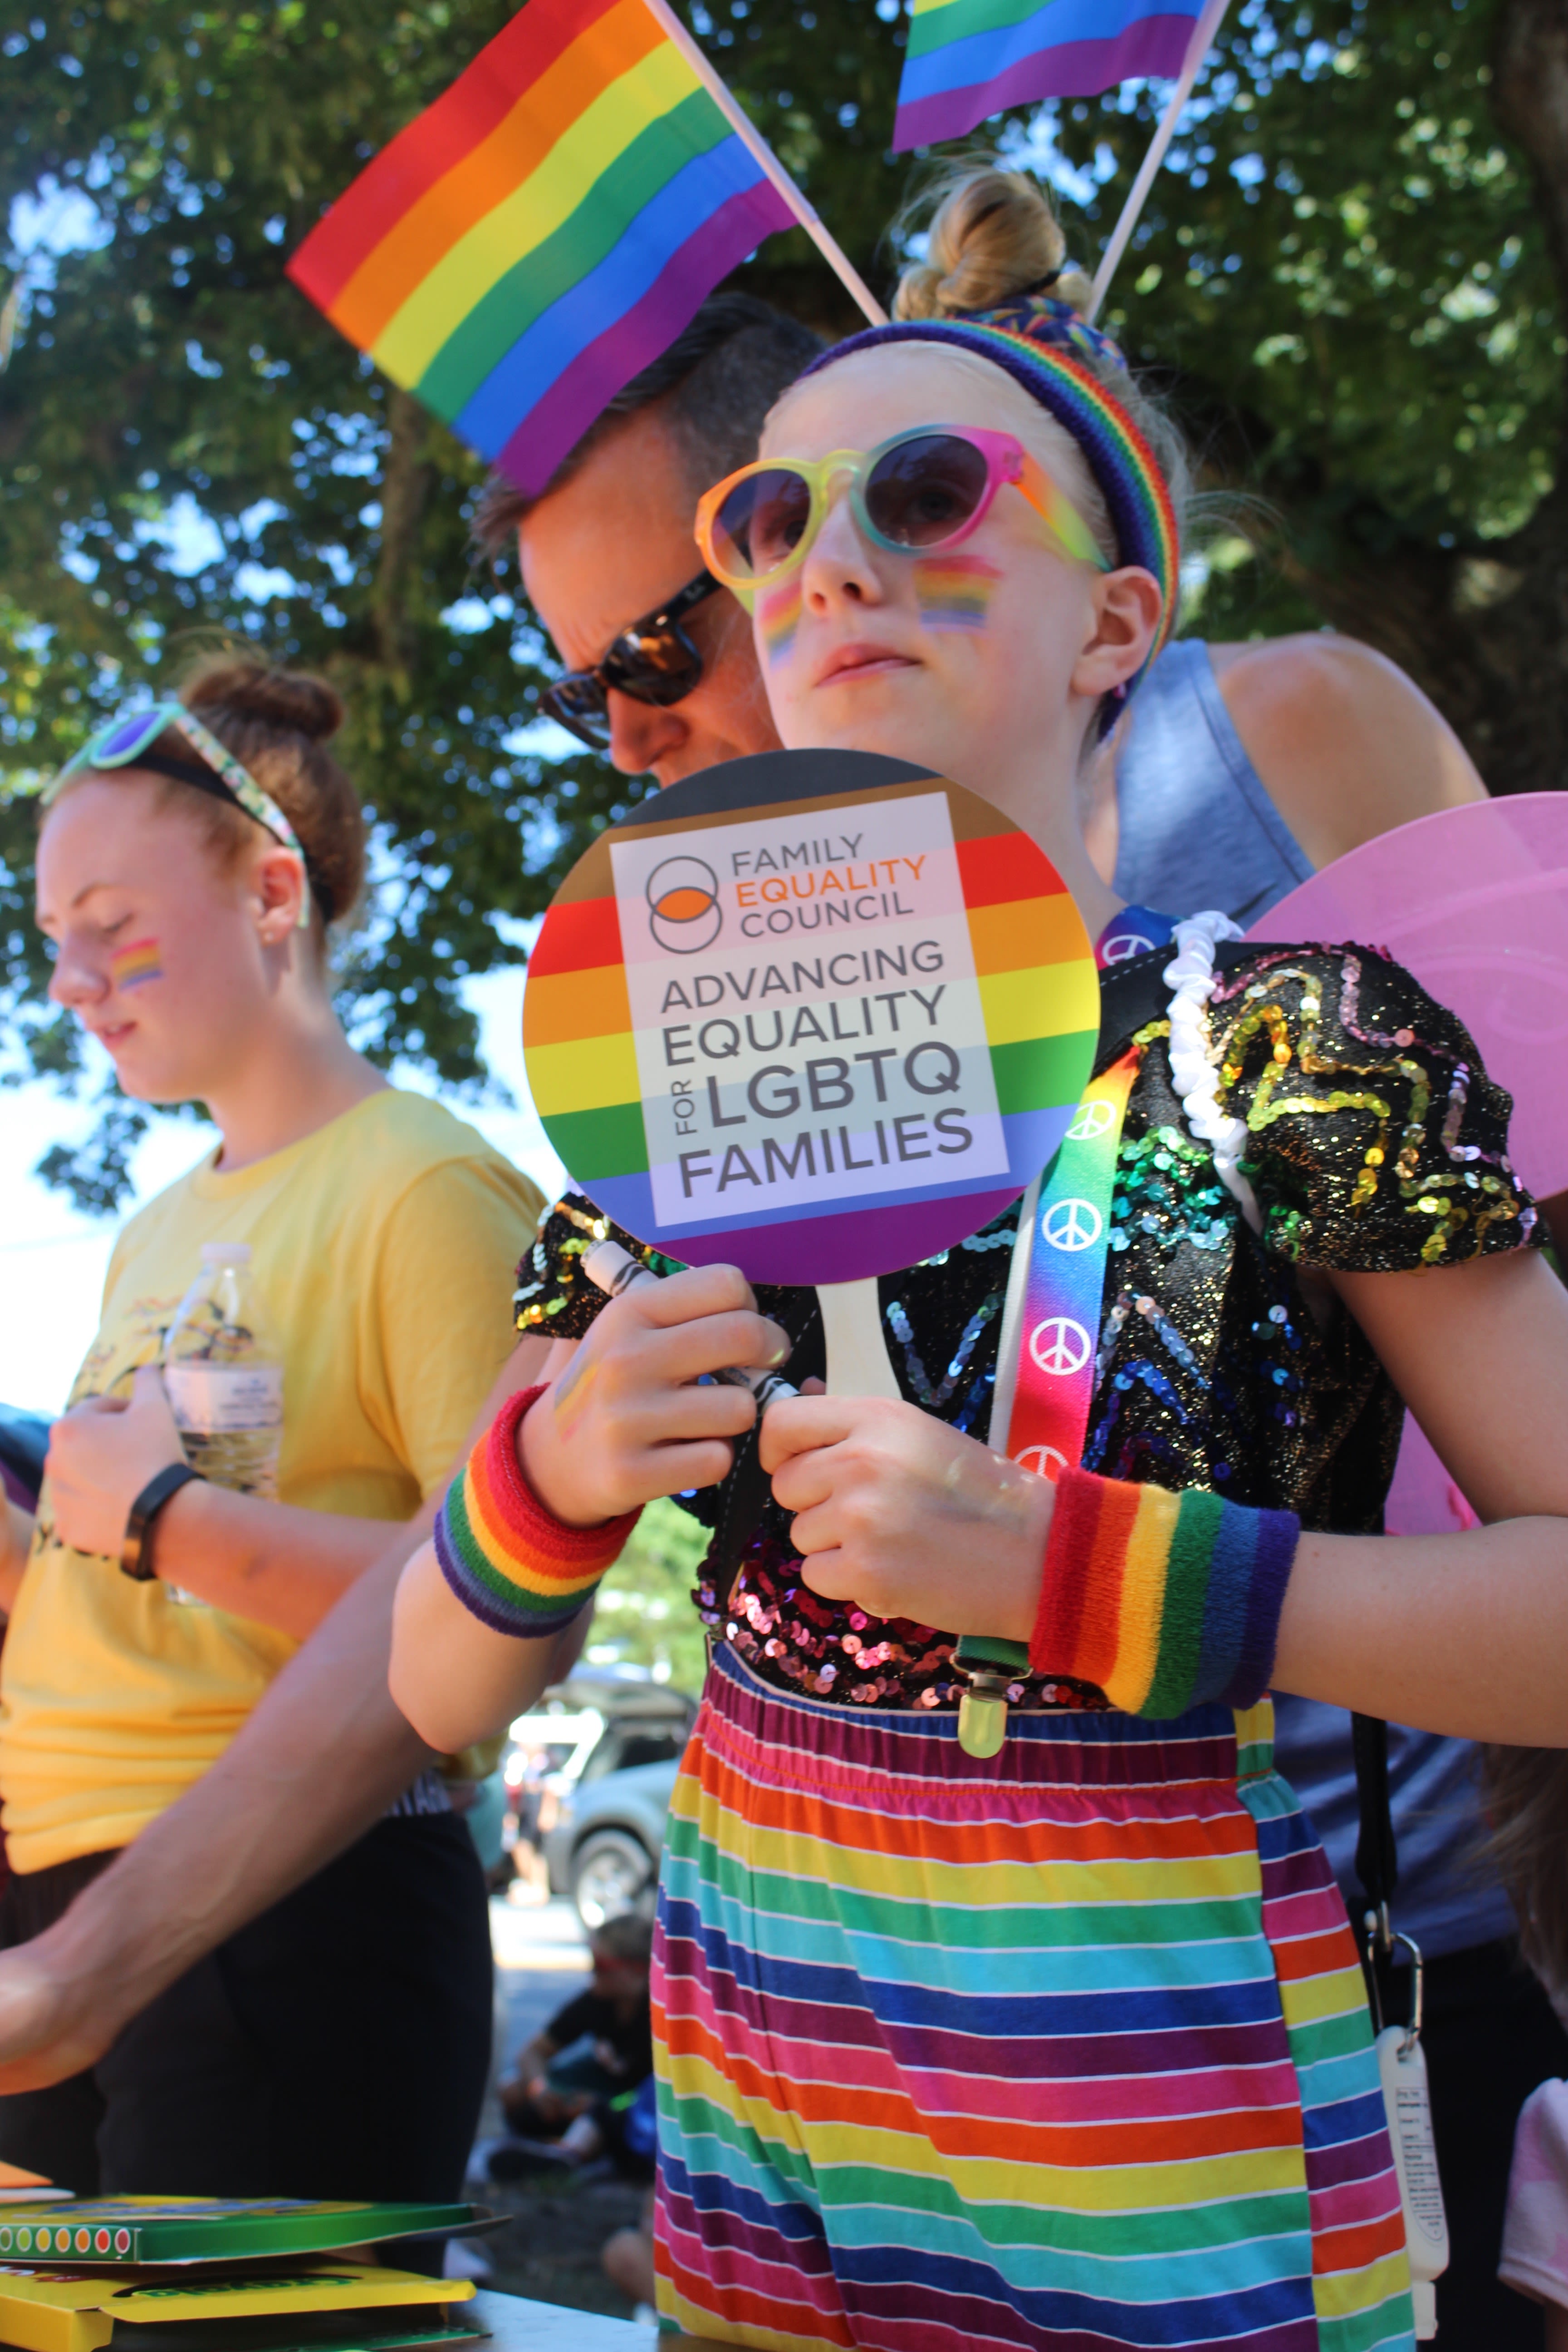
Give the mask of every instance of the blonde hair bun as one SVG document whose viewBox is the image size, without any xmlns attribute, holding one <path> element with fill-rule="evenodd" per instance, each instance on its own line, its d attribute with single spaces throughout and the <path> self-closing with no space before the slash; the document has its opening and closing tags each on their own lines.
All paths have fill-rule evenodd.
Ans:
<svg viewBox="0 0 1568 2352">
<path fill-rule="evenodd" d="M 182 683 L 181 698 L 193 710 L 221 709 L 238 721 L 251 720 L 316 741 L 326 741 L 342 728 L 345 709 L 334 688 L 317 675 L 278 668 L 243 655 L 218 652 L 199 664 Z"/>
<path fill-rule="evenodd" d="M 1089 278 L 1078 268 L 1066 268 L 1066 238 L 1044 191 L 1029 175 L 988 164 L 951 166 L 936 184 L 937 207 L 929 227 L 926 259 L 903 270 L 892 304 L 893 316 L 900 320 L 942 319 L 992 309 L 1030 292 L 1046 291 L 1083 316 L 1092 295 Z M 921 200 L 921 209 L 934 192 L 929 184 Z"/>
</svg>

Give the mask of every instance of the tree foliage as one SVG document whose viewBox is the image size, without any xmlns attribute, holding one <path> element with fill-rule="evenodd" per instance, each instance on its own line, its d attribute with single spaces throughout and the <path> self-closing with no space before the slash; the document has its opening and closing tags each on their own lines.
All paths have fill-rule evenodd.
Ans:
<svg viewBox="0 0 1568 2352">
<path fill-rule="evenodd" d="M 465 547 L 476 461 L 339 339 L 282 277 L 283 260 L 368 157 L 444 89 L 511 13 L 504 0 L 263 0 L 222 9 L 175 0 L 68 0 L 44 13 L 0 4 L 0 131 L 14 230 L 0 329 L 0 758 L 15 789 L 0 802 L 0 909 L 10 1066 L 73 1077 L 76 1044 L 42 1001 L 47 968 L 28 919 L 32 785 L 108 710 L 220 634 L 329 673 L 352 712 L 346 749 L 374 819 L 378 889 L 342 963 L 343 1009 L 369 1051 L 421 1063 L 453 1088 L 482 1082 L 463 978 L 521 954 L 516 923 L 539 910 L 589 835 L 641 791 L 531 724 L 547 654 L 509 578 L 476 575 Z M 1138 359 L 1162 367 L 1219 484 L 1261 491 L 1268 510 L 1219 551 L 1201 616 L 1210 634 L 1340 622 L 1387 646 L 1436 695 L 1501 787 L 1556 783 L 1568 739 L 1560 639 L 1568 600 L 1568 535 L 1559 495 L 1568 173 L 1568 42 L 1552 0 L 1241 0 L 1115 289 L 1109 320 Z M 885 151 L 902 46 L 897 0 L 693 0 L 692 21 L 731 84 L 873 283 L 889 284 L 896 258 L 885 232 L 911 174 Z M 1079 251 L 1093 259 L 1115 216 L 1163 93 L 1129 89 L 992 127 L 997 139 L 1050 171 Z M 854 324 L 846 299 L 800 232 L 770 240 L 742 278 L 826 330 Z M 52 1175 L 104 1208 L 119 1192 L 137 1115 L 121 1103 L 88 1155 L 56 1154 Z M 79 197 L 83 235 L 57 257 L 25 244 L 31 201 Z"/>
</svg>

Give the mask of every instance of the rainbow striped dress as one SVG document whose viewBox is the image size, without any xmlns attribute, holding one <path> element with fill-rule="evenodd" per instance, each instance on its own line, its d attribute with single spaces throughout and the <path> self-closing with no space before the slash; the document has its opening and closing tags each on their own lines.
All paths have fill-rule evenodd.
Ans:
<svg viewBox="0 0 1568 2352">
<path fill-rule="evenodd" d="M 672 1805 L 654 1959 L 660 2158 L 656 2264 L 664 2324 L 751 2347 L 857 2346 L 889 2352 L 1240 2346 L 1255 2352 L 1365 2352 L 1413 2343 L 1404 2236 L 1359 1968 L 1344 1909 L 1310 1825 L 1272 1767 L 1270 1704 L 1240 1717 L 1211 1706 L 1168 1724 L 1109 1714 L 1016 1714 L 1001 1754 L 981 1762 L 960 1751 L 952 1713 L 847 1708 L 773 1689 L 720 1644 Z"/>
</svg>

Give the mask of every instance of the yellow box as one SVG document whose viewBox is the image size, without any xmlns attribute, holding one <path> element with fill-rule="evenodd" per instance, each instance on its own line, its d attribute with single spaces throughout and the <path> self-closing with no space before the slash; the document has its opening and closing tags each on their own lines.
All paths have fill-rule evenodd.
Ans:
<svg viewBox="0 0 1568 2352">
<path fill-rule="evenodd" d="M 135 2342 L 129 2331 L 138 2325 L 429 2305 L 450 2305 L 467 2300 L 475 2293 L 471 2282 L 442 2280 L 379 2266 L 330 2263 L 304 2265 L 285 2276 L 238 2272 L 226 2277 L 182 2278 L 177 2269 L 47 2273 L 0 2265 L 0 2345 L 18 2347 L 18 2352 L 99 2352 L 112 2342 L 117 2323 L 128 2331 L 122 2341 Z"/>
</svg>

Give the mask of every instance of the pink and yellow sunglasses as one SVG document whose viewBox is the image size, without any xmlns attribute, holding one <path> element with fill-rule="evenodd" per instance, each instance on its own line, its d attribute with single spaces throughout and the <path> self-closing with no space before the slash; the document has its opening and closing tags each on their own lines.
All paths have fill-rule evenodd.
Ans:
<svg viewBox="0 0 1568 2352">
<path fill-rule="evenodd" d="M 868 452 L 839 450 L 816 460 L 768 458 L 742 467 L 707 491 L 699 505 L 695 534 L 710 571 L 744 602 L 805 558 L 840 486 L 847 483 L 854 518 L 868 541 L 894 553 L 917 553 L 954 546 L 979 527 L 1002 486 L 1012 484 L 1034 509 L 1066 557 L 1103 571 L 1110 567 L 1081 516 L 1057 482 L 1013 435 L 965 425 L 909 429 Z"/>
</svg>

